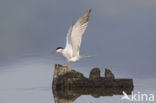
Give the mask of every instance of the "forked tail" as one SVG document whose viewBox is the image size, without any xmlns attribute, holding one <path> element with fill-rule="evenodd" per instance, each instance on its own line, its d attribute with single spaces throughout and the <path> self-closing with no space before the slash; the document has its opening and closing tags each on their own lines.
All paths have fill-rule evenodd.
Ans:
<svg viewBox="0 0 156 103">
<path fill-rule="evenodd" d="M 92 56 L 79 56 L 79 60 L 82 59 L 87 58 Z"/>
</svg>

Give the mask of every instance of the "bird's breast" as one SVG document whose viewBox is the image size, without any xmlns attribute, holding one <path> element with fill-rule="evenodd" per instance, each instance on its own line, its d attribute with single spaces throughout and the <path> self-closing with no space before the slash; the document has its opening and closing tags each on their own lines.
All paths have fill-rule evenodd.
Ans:
<svg viewBox="0 0 156 103">
<path fill-rule="evenodd" d="M 63 56 L 68 60 L 70 60 L 70 56 L 66 53 L 62 53 Z"/>
</svg>

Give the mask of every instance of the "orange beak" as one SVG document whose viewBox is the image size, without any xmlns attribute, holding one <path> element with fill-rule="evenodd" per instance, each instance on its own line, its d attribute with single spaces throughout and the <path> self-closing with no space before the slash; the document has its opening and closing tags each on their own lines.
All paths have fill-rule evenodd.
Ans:
<svg viewBox="0 0 156 103">
<path fill-rule="evenodd" d="M 56 49 L 55 51 L 52 52 L 55 53 L 56 53 Z"/>
</svg>

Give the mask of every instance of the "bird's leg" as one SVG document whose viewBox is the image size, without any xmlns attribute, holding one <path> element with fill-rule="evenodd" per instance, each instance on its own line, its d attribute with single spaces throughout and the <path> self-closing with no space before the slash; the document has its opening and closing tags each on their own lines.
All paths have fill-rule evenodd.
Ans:
<svg viewBox="0 0 156 103">
<path fill-rule="evenodd" d="M 69 61 L 66 65 L 67 69 L 70 63 Z"/>
</svg>

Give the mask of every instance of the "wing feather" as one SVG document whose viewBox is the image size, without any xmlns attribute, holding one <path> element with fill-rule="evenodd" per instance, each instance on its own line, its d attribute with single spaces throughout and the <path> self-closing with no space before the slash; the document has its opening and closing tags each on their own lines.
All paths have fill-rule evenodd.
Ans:
<svg viewBox="0 0 156 103">
<path fill-rule="evenodd" d="M 81 43 L 82 36 L 85 31 L 87 27 L 89 18 L 89 13 L 90 15 L 91 10 L 89 10 L 81 16 L 77 21 L 73 27 L 72 29 L 71 36 L 71 43 L 73 51 L 72 56 L 74 57 L 78 55 L 79 55 L 79 50 Z"/>
<path fill-rule="evenodd" d="M 71 33 L 72 29 L 73 26 L 71 25 L 67 33 L 66 38 L 66 43 L 65 48 L 69 48 L 68 47 L 70 44 L 69 37 Z"/>
<path fill-rule="evenodd" d="M 72 29 L 73 26 L 71 25 L 67 33 L 66 38 L 66 44 L 64 49 L 63 52 L 62 52 L 67 59 L 70 59 L 72 55 L 72 50 L 71 41 L 69 39 Z"/>
</svg>

